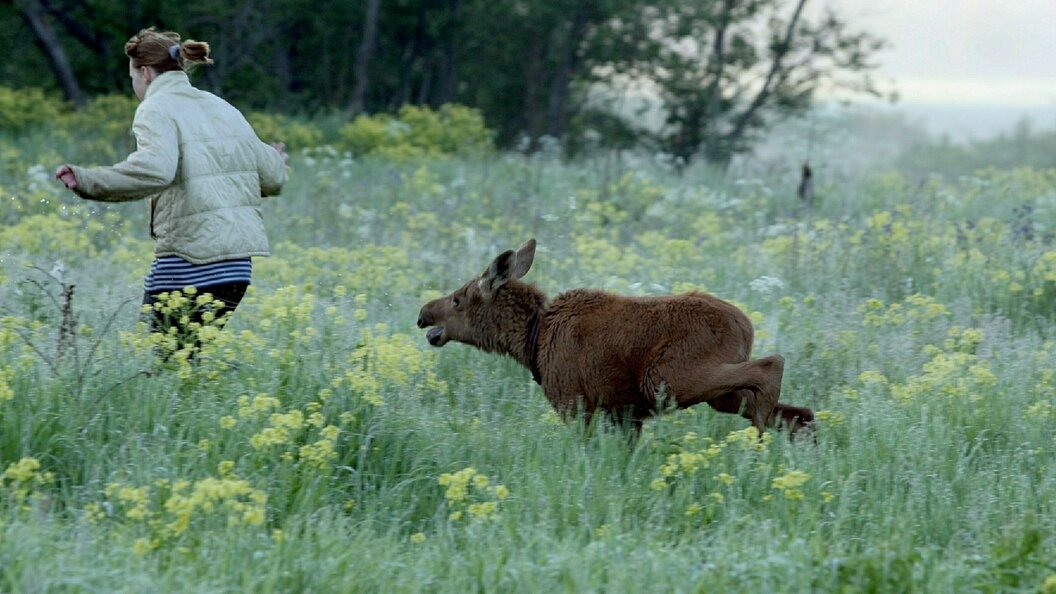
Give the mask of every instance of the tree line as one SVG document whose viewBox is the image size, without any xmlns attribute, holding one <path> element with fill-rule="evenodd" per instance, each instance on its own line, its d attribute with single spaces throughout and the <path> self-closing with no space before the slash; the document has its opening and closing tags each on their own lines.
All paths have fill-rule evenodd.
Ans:
<svg viewBox="0 0 1056 594">
<path fill-rule="evenodd" d="M 152 26 L 211 43 L 215 64 L 198 72 L 196 83 L 248 108 L 307 114 L 337 112 L 350 118 L 362 113 L 392 112 L 405 105 L 437 106 L 457 102 L 480 110 L 502 146 L 527 141 L 533 146 L 546 136 L 563 139 L 571 149 L 593 142 L 623 148 L 646 142 L 686 163 L 698 157 L 720 167 L 748 147 L 774 114 L 795 114 L 809 108 L 823 85 L 842 86 L 856 92 L 876 93 L 869 74 L 883 41 L 854 27 L 833 11 L 810 12 L 807 0 L 342 0 L 129 0 L 118 2 L 83 0 L 5 0 L 0 6 L 0 39 L 10 51 L 1 68 L 5 85 L 51 87 L 77 105 L 96 93 L 128 92 L 127 62 L 122 44 L 141 27 Z M 658 99 L 661 109 L 647 126 L 644 111 L 625 104 L 629 87 Z"/>
</svg>

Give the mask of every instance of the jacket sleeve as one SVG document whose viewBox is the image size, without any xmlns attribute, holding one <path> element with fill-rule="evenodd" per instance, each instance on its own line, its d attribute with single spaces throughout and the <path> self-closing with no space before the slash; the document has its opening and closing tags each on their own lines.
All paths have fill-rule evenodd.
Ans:
<svg viewBox="0 0 1056 594">
<path fill-rule="evenodd" d="M 133 123 L 133 130 L 137 143 L 137 149 L 122 162 L 112 166 L 86 168 L 77 166 L 71 166 L 78 183 L 76 191 L 81 197 L 94 200 L 113 202 L 136 200 L 159 192 L 172 184 L 176 175 L 180 155 L 178 130 L 173 119 L 152 110 L 138 110 Z"/>
<path fill-rule="evenodd" d="M 286 182 L 287 177 L 286 168 L 286 163 L 275 148 L 263 142 L 257 142 L 257 173 L 261 179 L 261 197 L 278 196 Z"/>
<path fill-rule="evenodd" d="M 261 196 L 265 197 L 278 195 L 288 178 L 286 164 L 274 147 L 260 141 L 257 147 L 257 167 L 261 191 Z"/>
</svg>

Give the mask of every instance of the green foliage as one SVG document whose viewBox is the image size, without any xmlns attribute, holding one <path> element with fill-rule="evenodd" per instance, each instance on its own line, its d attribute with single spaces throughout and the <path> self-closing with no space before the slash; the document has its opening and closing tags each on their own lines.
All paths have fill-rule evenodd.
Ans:
<svg viewBox="0 0 1056 594">
<path fill-rule="evenodd" d="M 66 111 L 66 105 L 62 100 L 38 88 L 11 89 L 0 85 L 0 132 L 11 134 L 24 132 L 34 127 L 54 122 L 60 114 Z"/>
<path fill-rule="evenodd" d="M 903 151 L 896 161 L 897 167 L 908 174 L 919 177 L 936 174 L 952 177 L 974 174 L 987 169 L 1011 169 L 1019 167 L 1046 168 L 1056 166 L 1056 130 L 1036 130 L 1028 120 L 1023 120 L 1009 133 L 1000 134 L 992 138 L 956 143 L 946 139 L 919 142 Z"/>
<path fill-rule="evenodd" d="M 788 3 L 771 0 L 744 2 L 688 2 L 672 0 L 604 0 L 585 2 L 566 0 L 413 0 L 373 3 L 320 0 L 306 10 L 302 0 L 283 0 L 246 6 L 213 0 L 186 3 L 173 0 L 131 0 L 120 3 L 67 3 L 53 25 L 83 91 L 89 95 L 128 91 L 127 65 L 120 48 L 138 26 L 151 24 L 211 43 L 216 64 L 201 71 L 199 84 L 245 109 L 307 114 L 335 111 L 396 114 L 406 104 L 437 109 L 452 102 L 479 110 L 499 146 L 516 146 L 526 138 L 534 151 L 543 137 L 560 138 L 592 119 L 595 131 L 618 133 L 611 143 L 620 147 L 636 139 L 640 124 L 631 113 L 608 113 L 634 125 L 621 125 L 589 112 L 591 89 L 623 90 L 629 80 L 644 79 L 658 84 L 668 121 L 661 137 L 664 150 L 687 162 L 701 153 L 707 161 L 721 165 L 754 143 L 753 133 L 768 127 L 770 115 L 799 111 L 813 102 L 813 90 L 825 82 L 868 90 L 868 59 L 878 46 L 870 36 L 856 32 L 836 15 L 800 20 L 791 39 L 783 39 Z M 0 10 L 0 40 L 10 42 L 9 55 L 19 58 L 5 64 L 6 81 L 57 89 L 50 70 L 40 66 L 48 61 L 16 7 Z M 358 150 L 387 143 L 392 131 L 378 131 L 376 123 L 364 122 L 343 141 Z M 384 150 L 397 156 L 438 151 L 437 138 L 419 144 L 399 143 Z M 783 58 L 763 93 L 753 96 L 741 91 L 767 79 L 767 67 Z M 290 129 L 290 141 L 302 147 L 299 131 Z M 570 150 L 587 149 L 573 135 Z M 723 26 L 725 44 L 712 44 Z"/>
<path fill-rule="evenodd" d="M 284 142 L 289 150 L 296 150 L 321 145 L 325 137 L 325 131 L 313 122 L 280 114 L 275 114 L 257 111 L 247 114 L 247 118 L 259 137 L 266 142 Z"/>
<path fill-rule="evenodd" d="M 97 96 L 91 99 L 83 109 L 65 111 L 59 119 L 58 130 L 75 144 L 81 145 L 92 164 L 110 164 L 121 160 L 136 149 L 135 139 L 131 132 L 132 122 L 140 101 L 130 94 L 111 94 Z M 67 155 L 68 159 L 76 155 Z"/>
<path fill-rule="evenodd" d="M 132 121 L 139 101 L 129 94 L 100 95 L 93 98 L 81 109 L 76 109 L 71 105 L 39 89 L 27 89 L 13 90 L 0 87 L 0 129 L 27 138 L 18 147 L 7 145 L 7 150 L 17 151 L 28 147 L 30 153 L 46 151 L 53 154 L 61 145 L 64 158 L 94 164 L 111 163 L 123 158 L 135 149 L 135 140 L 131 132 Z"/>
<path fill-rule="evenodd" d="M 140 101 L 130 94 L 121 94 L 100 95 L 91 99 L 84 108 L 77 110 L 65 110 L 59 123 L 59 128 L 72 128 L 74 133 L 81 135 L 93 134 L 111 141 L 117 138 L 130 135 L 131 123 Z"/>
<path fill-rule="evenodd" d="M 361 115 L 340 129 L 337 147 L 357 155 L 376 154 L 392 158 L 470 154 L 489 150 L 492 146 L 492 134 L 486 127 L 482 116 L 477 110 L 457 105 L 445 105 L 435 111 L 426 107 L 404 106 L 395 117 L 383 114 L 374 116 Z"/>
</svg>

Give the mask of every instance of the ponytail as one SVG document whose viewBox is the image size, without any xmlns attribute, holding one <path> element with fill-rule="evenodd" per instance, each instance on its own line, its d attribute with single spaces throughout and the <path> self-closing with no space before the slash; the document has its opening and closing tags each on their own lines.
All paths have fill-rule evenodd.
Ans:
<svg viewBox="0 0 1056 594">
<path fill-rule="evenodd" d="M 140 31 L 126 42 L 124 49 L 134 68 L 146 66 L 152 68 L 159 73 L 171 71 L 189 71 L 201 64 L 212 64 L 213 60 L 209 56 L 210 48 L 208 43 L 189 39 L 181 42 L 179 32 L 160 32 L 151 27 Z"/>
</svg>

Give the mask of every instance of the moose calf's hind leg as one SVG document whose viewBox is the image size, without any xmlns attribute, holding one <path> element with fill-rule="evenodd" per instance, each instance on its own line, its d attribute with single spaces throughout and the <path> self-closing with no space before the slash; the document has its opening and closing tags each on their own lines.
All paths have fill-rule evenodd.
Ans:
<svg viewBox="0 0 1056 594">
<path fill-rule="evenodd" d="M 723 412 L 739 412 L 751 420 L 760 432 L 764 430 L 773 413 L 779 399 L 783 372 L 783 358 L 777 354 L 757 360 L 709 366 L 701 366 L 688 371 L 683 368 L 680 373 L 668 373 L 666 382 L 679 407 L 684 408 L 704 402 Z M 744 401 L 744 411 L 740 410 Z"/>
<path fill-rule="evenodd" d="M 745 414 L 761 434 L 771 422 L 774 411 L 777 406 L 780 395 L 784 361 L 780 355 L 772 355 L 749 363 L 754 364 L 763 378 L 753 387 L 753 396 L 747 402 Z"/>
<path fill-rule="evenodd" d="M 761 434 L 767 427 L 773 426 L 782 406 L 778 403 L 783 373 L 783 359 L 776 355 L 762 359 L 741 364 L 745 376 L 743 387 L 719 395 L 706 401 L 712 408 L 720 412 L 740 415 L 750 420 Z"/>
<path fill-rule="evenodd" d="M 707 401 L 708 405 L 718 412 L 741 415 L 745 412 L 744 408 L 748 400 L 752 399 L 753 393 L 751 390 L 744 389 L 725 393 L 718 396 Z"/>
</svg>

